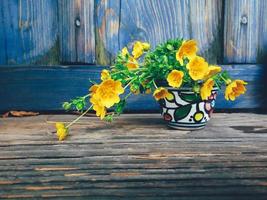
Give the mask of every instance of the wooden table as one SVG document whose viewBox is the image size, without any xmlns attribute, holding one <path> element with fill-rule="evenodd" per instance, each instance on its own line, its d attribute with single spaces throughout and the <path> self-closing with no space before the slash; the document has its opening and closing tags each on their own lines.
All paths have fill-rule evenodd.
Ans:
<svg viewBox="0 0 267 200">
<path fill-rule="evenodd" d="M 0 198 L 35 199 L 45 198 L 66 199 L 138 199 L 149 199 L 153 200 L 162 199 L 201 199 L 205 200 L 224 199 L 267 199 L 267 115 L 240 113 L 238 114 L 214 114 L 213 118 L 205 129 L 193 132 L 172 130 L 165 127 L 158 114 L 145 114 L 124 115 L 111 124 L 103 122 L 93 117 L 85 118 L 71 129 L 71 136 L 62 142 L 56 141 L 52 121 L 69 121 L 76 116 L 70 115 L 42 115 L 35 117 L 0 119 Z"/>
</svg>

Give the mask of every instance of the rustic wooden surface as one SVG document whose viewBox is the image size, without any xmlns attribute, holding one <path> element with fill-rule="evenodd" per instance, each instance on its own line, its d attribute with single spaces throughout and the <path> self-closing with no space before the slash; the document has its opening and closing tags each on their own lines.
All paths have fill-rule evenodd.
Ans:
<svg viewBox="0 0 267 200">
<path fill-rule="evenodd" d="M 0 97 L 5 97 L 0 99 L 0 113 L 11 110 L 50 111 L 54 110 L 55 111 L 62 110 L 62 102 L 87 94 L 90 86 L 89 78 L 96 82 L 100 82 L 100 72 L 105 67 L 99 66 L 92 68 L 89 66 L 71 66 L 43 67 L 39 66 L 33 67 L 27 66 L 23 67 L 21 66 L 17 67 L 14 66 L 10 67 L 0 67 Z M 224 100 L 224 90 L 219 92 L 218 100 L 216 102 L 216 108 L 225 109 L 267 109 L 267 95 L 265 87 L 267 79 L 267 68 L 260 65 L 226 65 L 222 67 L 229 71 L 230 75 L 235 79 L 243 79 L 248 82 L 246 94 L 241 96 L 234 102 Z M 159 110 L 159 106 L 152 96 L 142 94 L 144 95 L 132 95 L 127 103 L 126 107 L 127 111 L 136 112 L 146 112 L 157 111 Z"/>
<path fill-rule="evenodd" d="M 59 16 L 59 33 L 61 52 L 61 62 L 68 63 L 95 63 L 95 37 L 94 14 L 94 0 L 58 0 Z"/>
<path fill-rule="evenodd" d="M 99 23 L 97 24 L 98 37 L 100 44 L 98 50 L 100 54 L 98 63 L 104 65 L 109 64 L 116 54 L 118 49 L 120 49 L 127 45 L 130 47 L 134 41 L 138 40 L 150 42 L 153 48 L 158 44 L 172 38 L 182 37 L 186 39 L 194 38 L 198 41 L 200 49 L 200 53 L 204 56 L 211 62 L 215 63 L 219 61 L 221 56 L 221 39 L 222 22 L 221 18 L 222 14 L 222 0 L 191 0 L 187 1 L 181 0 L 171 0 L 167 2 L 159 0 L 130 0 L 124 1 L 122 0 L 120 4 L 119 1 L 99 1 L 97 14 Z"/>
<path fill-rule="evenodd" d="M 0 0 L 0 64 L 21 64 L 25 63 L 32 64 L 36 63 L 49 64 L 58 63 L 58 57 L 59 51 L 57 37 L 58 29 L 57 6 L 57 1 L 53 0 L 12 0 Z"/>
<path fill-rule="evenodd" d="M 225 11 L 224 16 L 225 20 L 224 29 L 224 63 L 259 63 L 264 55 L 265 57 L 267 53 L 266 44 L 267 46 L 267 25 L 266 21 L 267 15 L 266 11 L 267 7 L 267 0 L 225 0 Z"/>
<path fill-rule="evenodd" d="M 126 45 L 130 46 L 136 40 L 150 41 L 153 47 L 159 43 L 175 37 L 192 38 L 198 40 L 201 55 L 211 62 L 228 64 L 237 63 L 262 63 L 262 59 L 266 54 L 267 31 L 266 14 L 267 0 L 170 0 L 166 1 L 158 0 L 60 0 L 1 0 L 0 15 L 0 64 L 40 64 L 47 65 L 63 63 L 79 63 L 109 65 L 119 49 Z"/>
<path fill-rule="evenodd" d="M 238 114 L 214 114 L 212 120 L 205 129 L 193 132 L 172 130 L 165 127 L 159 116 L 150 114 L 126 115 L 109 124 L 92 117 L 85 118 L 71 129 L 71 136 L 65 141 L 61 142 L 57 141 L 54 133 L 53 122 L 58 121 L 68 122 L 76 116 L 66 115 L 47 115 L 24 118 L 12 118 L 0 119 L 0 198 L 28 199 L 32 198 L 81 199 L 138 199 L 186 199 L 201 199 L 205 200 L 222 199 L 267 199 L 267 115 L 240 113 Z"/>
<path fill-rule="evenodd" d="M 95 2 L 96 24 L 96 48 L 97 62 L 102 64 L 103 65 L 108 65 L 111 63 L 114 58 L 116 54 L 120 49 L 119 38 L 120 37 L 119 33 L 121 16 L 121 11 L 121 0 L 96 0 Z"/>
</svg>

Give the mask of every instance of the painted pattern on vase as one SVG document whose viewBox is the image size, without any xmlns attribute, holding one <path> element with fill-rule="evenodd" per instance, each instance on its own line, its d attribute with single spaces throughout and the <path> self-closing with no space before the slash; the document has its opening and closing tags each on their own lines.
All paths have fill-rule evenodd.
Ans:
<svg viewBox="0 0 267 200">
<path fill-rule="evenodd" d="M 168 88 L 168 90 L 172 95 L 172 97 L 165 99 L 160 100 L 159 102 L 161 106 L 163 119 L 167 122 L 170 127 L 177 129 L 190 130 L 194 130 L 204 128 L 206 124 L 210 119 L 210 117 L 213 111 L 215 106 L 215 102 L 218 90 L 214 89 L 208 100 L 201 100 L 200 96 L 196 94 L 188 89 L 180 89 Z"/>
</svg>

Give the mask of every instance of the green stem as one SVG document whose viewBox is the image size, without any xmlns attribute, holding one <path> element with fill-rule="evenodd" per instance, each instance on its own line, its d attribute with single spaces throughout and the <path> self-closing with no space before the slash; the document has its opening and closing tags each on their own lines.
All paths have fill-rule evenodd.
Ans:
<svg viewBox="0 0 267 200">
<path fill-rule="evenodd" d="M 220 74 L 220 78 L 228 85 L 229 81 L 222 76 L 222 74 Z"/>
<path fill-rule="evenodd" d="M 124 99 L 126 100 L 132 93 L 131 92 L 127 94 Z"/>
<path fill-rule="evenodd" d="M 84 99 L 88 97 L 89 97 L 90 94 L 86 94 L 88 95 L 83 96 Z"/>
<path fill-rule="evenodd" d="M 156 90 L 158 87 L 155 82 L 153 78 L 153 82 L 152 80 L 154 87 L 155 85 Z"/>
<path fill-rule="evenodd" d="M 80 119 L 86 114 L 88 113 L 93 106 L 92 104 L 89 108 L 78 117 L 73 121 L 66 126 L 66 128 L 68 128 L 75 123 Z"/>
<path fill-rule="evenodd" d="M 110 74 L 113 75 L 120 73 L 124 73 L 125 70 L 119 70 L 121 71 L 117 71 L 113 73 Z"/>
<path fill-rule="evenodd" d="M 124 88 L 125 89 L 137 78 L 135 78 L 130 81 L 128 83 Z"/>
</svg>

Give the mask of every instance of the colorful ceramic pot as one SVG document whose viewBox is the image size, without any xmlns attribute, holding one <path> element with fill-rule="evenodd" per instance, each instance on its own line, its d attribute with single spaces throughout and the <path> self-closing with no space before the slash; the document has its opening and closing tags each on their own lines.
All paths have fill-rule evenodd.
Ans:
<svg viewBox="0 0 267 200">
<path fill-rule="evenodd" d="M 184 89 L 167 88 L 173 97 L 160 100 L 159 102 L 161 106 L 163 119 L 166 121 L 168 126 L 175 129 L 188 130 L 195 130 L 199 129 L 204 128 L 206 124 L 210 119 L 212 113 L 214 109 L 217 93 L 217 89 L 214 89 L 208 100 L 202 100 L 199 95 L 197 95 L 190 89 L 182 88 Z"/>
</svg>

